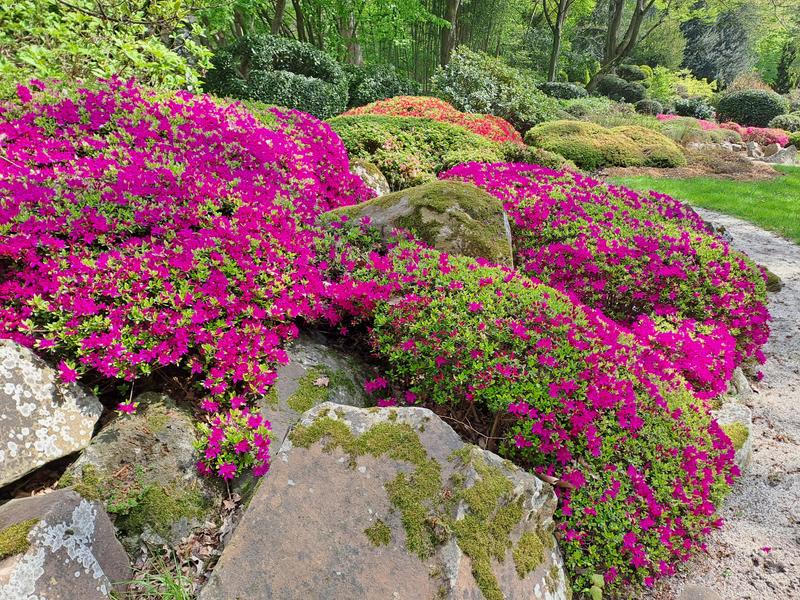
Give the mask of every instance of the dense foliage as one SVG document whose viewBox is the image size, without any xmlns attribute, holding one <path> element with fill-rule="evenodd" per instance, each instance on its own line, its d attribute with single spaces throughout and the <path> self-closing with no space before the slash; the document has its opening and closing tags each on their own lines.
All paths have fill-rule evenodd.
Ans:
<svg viewBox="0 0 800 600">
<path fill-rule="evenodd" d="M 392 380 L 406 385 L 405 401 L 441 404 L 457 411 L 473 410 L 501 424 L 497 431 L 513 435 L 504 453 L 542 475 L 559 481 L 558 538 L 575 591 L 587 590 L 594 574 L 602 576 L 611 590 L 619 590 L 627 583 L 651 583 L 656 576 L 674 572 L 674 564 L 689 557 L 702 546 L 701 537 L 716 523 L 715 506 L 735 473 L 732 447 L 701 401 L 693 398 L 656 348 L 637 347 L 631 334 L 596 312 L 516 272 L 425 249 L 412 240 L 400 240 L 386 252 L 369 242 L 369 232 L 344 226 L 332 262 L 344 275 L 334 294 L 346 313 L 370 319 L 376 351 L 387 360 Z"/>
<path fill-rule="evenodd" d="M 144 84 L 174 88 L 198 85 L 202 70 L 208 66 L 209 51 L 191 38 L 191 29 L 187 27 L 181 40 L 172 36 L 161 38 L 136 19 L 104 19 L 94 16 L 95 2 L 91 0 L 75 0 L 68 5 L 57 0 L 22 0 L 0 3 L 0 94 L 13 90 L 16 83 L 35 78 L 51 78 L 69 80 L 117 76 L 124 78 L 135 77 Z M 172 10 L 164 6 L 163 18 Z M 123 16 L 111 13 L 111 17 Z"/>
<path fill-rule="evenodd" d="M 442 100 L 431 97 L 399 96 L 385 100 L 376 102 L 347 111 L 343 116 L 368 114 L 407 117 L 418 117 L 461 126 L 490 140 L 501 143 L 507 142 L 521 144 L 522 136 L 514 129 L 512 125 L 500 117 L 470 113 L 466 113 L 456 110 L 453 106 Z"/>
<path fill-rule="evenodd" d="M 400 75 L 393 65 L 379 65 L 363 67 L 348 65 L 346 71 L 349 83 L 349 92 L 348 107 L 359 107 L 380 100 L 397 96 L 416 95 L 420 90 L 419 83 Z"/>
<path fill-rule="evenodd" d="M 308 226 L 319 212 L 371 196 L 358 178 L 350 175 L 343 146 L 327 125 L 300 112 L 273 110 L 261 122 L 238 105 L 218 105 L 209 98 L 182 93 L 160 95 L 114 80 L 95 88 L 68 92 L 39 85 L 18 88 L 19 101 L 0 105 L 0 132 L 4 153 L 0 172 L 0 333 L 32 346 L 60 361 L 62 377 L 69 382 L 87 372 L 131 382 L 164 368 L 180 367 L 198 382 L 203 409 L 227 425 L 211 425 L 201 467 L 231 478 L 240 466 L 254 466 L 257 473 L 268 468 L 268 438 L 252 436 L 233 453 L 224 453 L 226 432 L 238 430 L 243 422 L 257 432 L 263 424 L 247 418 L 247 401 L 274 382 L 276 365 L 287 359 L 281 345 L 296 334 L 295 318 L 315 319 L 321 315 L 322 274 L 312 251 L 317 232 Z M 133 405 L 121 404 L 120 410 L 133 411 Z"/>
<path fill-rule="evenodd" d="M 664 113 L 664 109 L 662 104 L 656 100 L 648 99 L 644 99 L 635 103 L 635 109 L 637 113 L 654 116 Z"/>
<path fill-rule="evenodd" d="M 647 91 L 643 85 L 637 82 L 627 81 L 615 75 L 604 75 L 598 80 L 597 87 L 597 92 L 613 100 L 622 102 L 635 103 L 645 98 Z"/>
<path fill-rule="evenodd" d="M 230 45 L 217 51 L 212 60 L 213 68 L 206 77 L 205 90 L 217 95 L 239 99 L 247 99 L 299 109 L 324 119 L 342 112 L 347 108 L 348 81 L 342 68 L 335 60 L 311 45 L 283 38 L 265 36 L 243 37 Z"/>
<path fill-rule="evenodd" d="M 800 111 L 777 116 L 772 119 L 769 123 L 769 128 L 778 129 L 793 133 L 800 132 Z"/>
<path fill-rule="evenodd" d="M 625 125 L 612 128 L 612 132 L 620 133 L 635 143 L 643 155 L 644 159 L 643 164 L 647 166 L 661 168 L 670 168 L 684 166 L 688 163 L 680 147 L 671 140 L 657 131 L 637 125 Z"/>
<path fill-rule="evenodd" d="M 766 127 L 773 118 L 788 111 L 788 103 L 781 96 L 771 91 L 765 90 L 752 89 L 748 90 L 735 91 L 723 94 L 717 102 L 717 116 L 720 121 L 731 121 L 745 126 Z"/>
<path fill-rule="evenodd" d="M 574 121 L 559 120 L 542 124 L 529 130 L 525 136 L 525 143 L 558 153 L 572 161 L 581 168 L 594 170 L 610 166 L 637 166 L 643 164 L 643 158 L 637 146 L 625 136 L 613 132 L 597 124 Z"/>
<path fill-rule="evenodd" d="M 719 394 L 732 368 L 750 355 L 762 359 L 761 348 L 768 336 L 765 277 L 749 259 L 709 233 L 704 223 L 694 212 L 668 197 L 655 193 L 643 196 L 622 188 L 614 188 L 582 175 L 515 164 L 482 165 L 469 163 L 442 174 L 442 178 L 455 178 L 476 184 L 503 200 L 514 228 L 516 263 L 523 271 L 571 295 L 621 323 L 632 325 L 658 338 L 663 326 L 675 353 L 674 360 L 697 387 Z"/>
<path fill-rule="evenodd" d="M 675 112 L 677 115 L 707 120 L 714 118 L 714 109 L 701 98 L 681 98 L 675 101 Z"/>
<path fill-rule="evenodd" d="M 576 83 L 558 82 L 545 82 L 537 85 L 538 89 L 551 97 L 559 99 L 574 99 L 587 97 L 588 93 L 584 87 Z"/>
<path fill-rule="evenodd" d="M 534 125 L 551 118 L 558 112 L 556 102 L 530 84 L 520 72 L 506 64 L 500 59 L 462 47 L 455 52 L 446 67 L 437 71 L 431 80 L 435 93 L 462 111 L 496 115 L 512 123 L 518 131 L 523 132 Z"/>
</svg>

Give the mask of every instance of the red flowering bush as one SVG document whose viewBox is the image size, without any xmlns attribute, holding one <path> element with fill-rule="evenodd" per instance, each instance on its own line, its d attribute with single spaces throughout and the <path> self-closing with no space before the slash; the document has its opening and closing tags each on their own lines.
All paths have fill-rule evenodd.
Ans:
<svg viewBox="0 0 800 600">
<path fill-rule="evenodd" d="M 781 129 L 756 127 L 745 127 L 733 122 L 724 122 L 719 125 L 720 128 L 735 131 L 740 134 L 744 142 L 754 141 L 762 145 L 767 145 L 776 143 L 783 147 L 789 144 L 789 133 Z"/>
<path fill-rule="evenodd" d="M 0 335 L 31 345 L 61 361 L 62 375 L 69 380 L 88 371 L 132 382 L 163 367 L 178 366 L 195 377 L 202 391 L 201 407 L 213 416 L 207 447 L 227 448 L 220 437 L 247 424 L 247 400 L 274 382 L 276 363 L 287 360 L 281 342 L 296 335 L 295 319 L 321 317 L 323 277 L 312 248 L 319 233 L 309 225 L 321 211 L 367 199 L 371 194 L 357 177 L 350 175 L 342 143 L 326 124 L 300 112 L 273 109 L 259 121 L 240 105 L 219 105 L 208 97 L 180 92 L 163 96 L 117 80 L 72 93 L 38 84 L 18 87 L 19 102 L 0 105 L 0 308 Z M 262 473 L 268 465 L 268 448 L 262 432 L 220 464 L 207 451 L 200 468 L 228 476 L 232 466 L 253 466 Z"/>
<path fill-rule="evenodd" d="M 341 276 L 332 295 L 345 312 L 369 319 L 376 351 L 387 360 L 392 381 L 406 385 L 405 400 L 445 405 L 458 414 L 472 414 L 476 423 L 489 422 L 493 435 L 509 439 L 503 453 L 547 479 L 558 482 L 557 534 L 574 589 L 579 593 L 591 586 L 592 574 L 604 577 L 609 589 L 617 591 L 626 583 L 651 583 L 654 577 L 674 572 L 674 565 L 702 547 L 702 537 L 716 524 L 715 507 L 736 472 L 733 447 L 704 405 L 689 392 L 667 358 L 656 348 L 641 348 L 632 334 L 598 312 L 514 271 L 427 249 L 411 239 L 402 239 L 385 251 L 369 241 L 370 232 L 339 223 L 343 231 L 329 257 Z"/>
<path fill-rule="evenodd" d="M 650 341 L 669 348 L 674 359 L 687 368 L 686 376 L 700 390 L 708 390 L 710 396 L 722 391 L 734 367 L 748 356 L 763 358 L 760 348 L 769 336 L 765 281 L 761 272 L 749 259 L 712 234 L 693 210 L 666 196 L 652 192 L 645 196 L 624 188 L 611 186 L 574 172 L 558 172 L 536 166 L 513 163 L 480 164 L 471 162 L 442 173 L 441 177 L 470 181 L 503 200 L 514 230 L 516 264 L 529 275 L 571 295 L 575 299 L 602 310 L 606 315 L 644 335 Z"/>
<path fill-rule="evenodd" d="M 347 111 L 344 115 L 361 115 L 366 114 L 425 118 L 461 126 L 492 141 L 502 143 L 506 142 L 518 144 L 523 144 L 522 137 L 509 122 L 498 116 L 461 112 L 448 103 L 438 98 L 421 96 L 398 96 L 392 98 L 381 100 Z"/>
</svg>

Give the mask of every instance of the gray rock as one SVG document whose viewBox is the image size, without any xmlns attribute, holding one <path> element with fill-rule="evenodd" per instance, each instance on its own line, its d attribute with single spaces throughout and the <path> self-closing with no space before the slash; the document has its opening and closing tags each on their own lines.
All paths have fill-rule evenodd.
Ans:
<svg viewBox="0 0 800 600">
<path fill-rule="evenodd" d="M 751 411 L 747 406 L 735 401 L 724 402 L 720 409 L 713 412 L 714 417 L 734 444 L 736 449 L 735 462 L 742 471 L 750 462 L 753 450 L 752 433 L 753 428 Z"/>
<path fill-rule="evenodd" d="M 200 596 L 201 600 L 268 599 L 376 600 L 429 598 L 482 599 L 484 595 L 472 572 L 508 600 L 568 598 L 569 592 L 562 561 L 553 536 L 556 499 L 551 486 L 489 452 L 463 443 L 455 432 L 433 412 L 420 408 L 361 409 L 327 403 L 310 410 L 288 436 Z M 508 526 L 498 532 L 498 513 L 506 514 Z"/>
<path fill-rule="evenodd" d="M 120 415 L 100 432 L 82 454 L 67 470 L 60 482 L 61 487 L 70 486 L 89 499 L 102 501 L 114 506 L 115 525 L 119 528 L 124 542 L 131 552 L 136 551 L 141 536 L 151 543 L 177 544 L 195 528 L 202 525 L 213 512 L 223 496 L 224 490 L 217 479 L 201 477 L 196 468 L 197 456 L 193 447 L 197 433 L 191 414 L 178 407 L 165 394 L 147 393 L 136 397 L 140 407 L 134 415 Z"/>
<path fill-rule="evenodd" d="M 14 500 L 0 507 L 0 536 L 14 535 L 18 542 L 12 555 L 0 560 L 0 597 L 4 600 L 97 600 L 109 598 L 112 590 L 123 592 L 131 575 L 128 557 L 114 535 L 114 529 L 105 512 L 99 504 L 85 500 L 72 491 L 61 490 L 38 496 Z"/>
<path fill-rule="evenodd" d="M 781 149 L 771 156 L 763 158 L 764 161 L 772 164 L 793 165 L 798 164 L 798 150 L 796 146 L 791 145 Z"/>
<path fill-rule="evenodd" d="M 0 340 L 0 404 L 3 408 L 0 414 L 0 486 L 14 481 L 44 464 L 82 449 L 89 443 L 96 423 L 102 413 L 102 407 L 98 400 L 78 385 L 61 383 L 56 372 L 27 348 L 8 340 Z"/>
<path fill-rule="evenodd" d="M 308 331 L 303 333 L 287 347 L 289 362 L 278 369 L 276 382 L 270 394 L 262 399 L 260 406 L 262 414 L 271 422 L 272 448 L 279 448 L 289 428 L 299 420 L 303 413 L 318 404 L 328 401 L 344 405 L 363 407 L 370 405 L 370 401 L 364 390 L 364 382 L 370 378 L 370 367 L 356 356 L 335 345 L 325 335 Z"/>
<path fill-rule="evenodd" d="M 747 144 L 747 155 L 752 158 L 763 158 L 764 154 L 761 148 L 760 144 L 754 141 L 748 141 Z"/>
<path fill-rule="evenodd" d="M 764 147 L 763 152 L 763 157 L 770 157 L 774 155 L 781 150 L 781 145 L 776 143 L 772 143 Z"/>
<path fill-rule="evenodd" d="M 747 402 L 753 395 L 753 391 L 749 381 L 740 367 L 738 367 L 733 371 L 733 376 L 728 385 L 727 394 L 739 402 Z"/>
<path fill-rule="evenodd" d="M 408 230 L 424 242 L 441 251 L 475 257 L 482 257 L 499 264 L 512 265 L 512 246 L 510 229 L 500 200 L 471 184 L 455 181 L 435 181 L 397 192 L 353 206 L 342 207 L 328 213 L 330 219 L 345 215 L 353 219 L 369 217 L 373 226 L 388 234 L 395 228 Z"/>
<path fill-rule="evenodd" d="M 367 187 L 373 190 L 378 197 L 389 194 L 391 190 L 388 182 L 386 178 L 377 166 L 370 162 L 360 159 L 351 159 L 350 164 L 350 172 L 359 176 Z"/>
</svg>

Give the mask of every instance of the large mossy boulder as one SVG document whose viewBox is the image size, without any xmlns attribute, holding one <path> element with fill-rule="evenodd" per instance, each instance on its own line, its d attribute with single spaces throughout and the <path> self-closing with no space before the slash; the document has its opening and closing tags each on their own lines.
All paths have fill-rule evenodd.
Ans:
<svg viewBox="0 0 800 600">
<path fill-rule="evenodd" d="M 59 381 L 57 372 L 27 348 L 9 340 L 0 340 L 0 429 L 0 486 L 10 483 L 43 465 L 77 451 L 88 445 L 103 408 L 97 399 L 75 383 L 66 384 Z"/>
<path fill-rule="evenodd" d="M 290 427 L 299 421 L 304 412 L 324 402 L 331 402 L 361 407 L 369 406 L 370 402 L 363 385 L 372 373 L 368 364 L 354 352 L 321 333 L 313 331 L 305 331 L 287 347 L 288 363 L 278 368 L 277 378 L 268 395 L 264 396 L 260 403 L 261 412 L 270 423 L 273 448 L 279 448 Z"/>
<path fill-rule="evenodd" d="M 356 205 L 339 208 L 328 213 L 330 219 L 345 215 L 352 219 L 369 218 L 372 225 L 389 234 L 394 227 L 408 230 L 421 240 L 438 250 L 454 254 L 485 258 L 496 264 L 512 265 L 512 248 L 510 232 L 501 202 L 493 196 L 471 184 L 454 181 L 436 181 L 397 192 Z"/>
<path fill-rule="evenodd" d="M 70 487 L 86 499 L 103 502 L 118 529 L 127 548 L 133 552 L 141 539 L 151 542 L 177 544 L 195 528 L 200 526 L 213 515 L 225 492 L 217 479 L 201 477 L 197 471 L 194 444 L 197 438 L 195 424 L 189 412 L 177 406 L 165 394 L 147 393 L 138 397 L 139 409 L 135 414 L 119 416 L 98 434 L 77 460 L 66 471 L 59 483 L 59 487 Z"/>
<path fill-rule="evenodd" d="M 493 454 L 462 442 L 454 430 L 431 411 L 420 408 L 381 408 L 363 409 L 326 403 L 309 411 L 287 437 L 200 596 L 201 600 L 262 599 L 304 600 L 308 598 L 383 600 L 394 598 L 433 598 L 498 600 L 561 599 L 569 595 L 560 555 L 553 536 L 556 499 L 551 486 Z"/>
<path fill-rule="evenodd" d="M 132 579 L 128 557 L 115 537 L 113 525 L 99 503 L 91 502 L 68 490 L 61 490 L 29 498 L 17 499 L 0 506 L 0 597 L 4 600 L 102 600 L 112 597 L 112 592 L 125 592 L 125 581 Z"/>
</svg>

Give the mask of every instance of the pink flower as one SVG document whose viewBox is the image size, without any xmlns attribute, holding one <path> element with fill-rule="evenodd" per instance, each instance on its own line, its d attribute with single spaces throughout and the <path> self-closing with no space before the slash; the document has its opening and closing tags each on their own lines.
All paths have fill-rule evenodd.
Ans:
<svg viewBox="0 0 800 600">
<path fill-rule="evenodd" d="M 66 383 L 72 383 L 77 381 L 78 375 L 77 371 L 69 366 L 66 362 L 62 360 L 58 365 L 59 369 L 59 376 L 62 381 Z"/>
<path fill-rule="evenodd" d="M 231 463 L 224 463 L 218 466 L 217 473 L 225 480 L 230 480 L 234 478 L 237 472 L 237 468 L 235 464 Z"/>
</svg>

